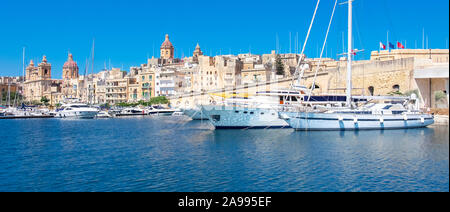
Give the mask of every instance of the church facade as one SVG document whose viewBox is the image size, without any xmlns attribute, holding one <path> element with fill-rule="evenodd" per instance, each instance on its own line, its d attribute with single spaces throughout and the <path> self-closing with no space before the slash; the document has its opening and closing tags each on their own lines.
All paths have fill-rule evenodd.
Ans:
<svg viewBox="0 0 450 212">
<path fill-rule="evenodd" d="M 51 64 L 47 62 L 46 56 L 43 56 L 42 62 L 37 65 L 39 66 L 35 66 L 34 62 L 31 60 L 26 70 L 25 81 L 23 85 L 24 87 L 24 95 L 27 101 L 40 101 L 43 96 L 51 97 L 52 90 L 52 86 L 57 87 L 58 82 L 51 79 Z M 57 92 L 57 88 L 56 91 L 54 89 L 53 91 Z"/>
</svg>

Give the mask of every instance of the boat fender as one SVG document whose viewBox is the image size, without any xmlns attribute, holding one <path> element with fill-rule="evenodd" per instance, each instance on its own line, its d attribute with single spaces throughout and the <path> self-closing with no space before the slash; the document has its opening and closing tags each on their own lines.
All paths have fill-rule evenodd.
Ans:
<svg viewBox="0 0 450 212">
<path fill-rule="evenodd" d="M 405 114 L 404 113 L 403 117 L 406 122 L 408 119 L 407 115 Z"/>
<path fill-rule="evenodd" d="M 357 117 L 354 117 L 354 120 L 353 120 L 355 124 L 359 121 L 358 120 Z"/>
<path fill-rule="evenodd" d="M 343 121 L 343 117 L 342 116 L 338 116 L 338 120 L 341 121 Z"/>
<path fill-rule="evenodd" d="M 384 121 L 383 117 L 380 117 L 380 121 L 379 119 L 380 123 L 384 123 Z"/>
<path fill-rule="evenodd" d="M 420 117 L 422 118 L 420 119 L 422 124 L 424 123 L 424 117 Z"/>
</svg>

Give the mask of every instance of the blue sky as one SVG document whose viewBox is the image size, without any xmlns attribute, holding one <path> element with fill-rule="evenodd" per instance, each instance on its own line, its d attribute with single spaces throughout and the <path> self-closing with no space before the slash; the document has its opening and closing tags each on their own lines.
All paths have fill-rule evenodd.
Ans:
<svg viewBox="0 0 450 212">
<path fill-rule="evenodd" d="M 0 9 L 0 76 L 17 76 L 22 74 L 22 47 L 26 47 L 26 64 L 32 58 L 36 64 L 41 61 L 44 54 L 52 65 L 52 77 L 57 79 L 62 77 L 62 67 L 67 58 L 68 50 L 72 53 L 80 68 L 80 74 L 84 73 L 86 61 L 90 56 L 93 38 L 95 38 L 94 72 L 98 72 L 111 61 L 111 66 L 125 69 L 145 63 L 147 57 L 159 57 L 159 48 L 164 39 L 164 35 L 168 33 L 176 49 L 175 56 L 191 55 L 198 41 L 205 54 L 209 55 L 246 53 L 265 54 L 276 48 L 276 39 L 278 35 L 280 51 L 284 53 L 295 52 L 295 39 L 297 32 L 302 45 L 317 0 L 277 0 L 276 2 L 263 0 L 253 1 L 232 0 L 222 1 L 179 1 L 99 0 L 31 1 L 3 0 Z M 356 49 L 365 49 L 365 52 L 358 54 L 355 59 L 368 59 L 372 50 L 378 50 L 380 40 L 386 43 L 387 31 L 389 31 L 389 40 L 406 42 L 406 48 L 422 48 L 422 30 L 425 29 L 429 48 L 448 48 L 449 28 L 449 0 L 355 0 L 354 5 L 354 43 Z M 320 50 L 334 2 L 333 0 L 321 0 L 317 15 L 306 50 L 307 57 L 317 57 Z M 337 8 L 324 55 L 330 57 L 342 51 L 342 32 L 346 37 L 347 17 L 347 6 L 342 5 Z M 289 47 L 289 33 L 291 33 L 291 47 Z"/>
</svg>

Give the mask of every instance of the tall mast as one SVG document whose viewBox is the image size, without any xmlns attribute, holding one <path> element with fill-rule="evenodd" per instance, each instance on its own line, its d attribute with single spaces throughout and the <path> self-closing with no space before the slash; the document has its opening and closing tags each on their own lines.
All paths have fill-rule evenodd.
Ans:
<svg viewBox="0 0 450 212">
<path fill-rule="evenodd" d="M 347 67 L 347 79 L 346 98 L 346 103 L 348 107 L 351 107 L 351 101 L 352 95 L 351 97 L 352 87 L 352 54 L 353 50 L 352 45 L 352 0 L 349 0 L 348 3 L 348 38 Z"/>
<path fill-rule="evenodd" d="M 92 54 L 92 61 L 91 68 L 92 66 L 91 73 L 92 75 L 94 71 L 94 63 L 95 47 L 95 38 L 93 39 Z M 89 104 L 92 104 L 92 93 L 93 87 L 91 88 L 90 89 L 88 85 L 87 88 L 88 86 L 88 98 Z M 94 85 L 92 79 L 92 86 Z"/>
<path fill-rule="evenodd" d="M 22 88 L 24 87 L 25 81 L 25 47 L 23 47 L 23 59 L 22 63 L 23 61 L 22 66 Z M 22 104 L 23 102 L 23 92 L 22 94 Z M 16 91 L 16 95 L 17 97 L 17 92 L 19 91 Z"/>
<path fill-rule="evenodd" d="M 22 68 L 22 73 L 23 71 L 22 75 L 23 77 L 23 81 L 25 81 L 25 47 L 23 47 L 23 59 L 22 63 L 23 61 Z"/>
</svg>

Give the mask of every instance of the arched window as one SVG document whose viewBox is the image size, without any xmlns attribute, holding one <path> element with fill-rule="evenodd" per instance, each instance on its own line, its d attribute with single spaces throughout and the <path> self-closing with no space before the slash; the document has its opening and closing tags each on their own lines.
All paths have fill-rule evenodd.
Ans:
<svg viewBox="0 0 450 212">
<path fill-rule="evenodd" d="M 368 89 L 371 96 L 375 95 L 374 94 L 374 87 L 373 86 L 369 86 Z"/>
<path fill-rule="evenodd" d="M 400 90 L 400 86 L 398 84 L 394 84 L 396 85 L 392 85 L 394 86 L 392 87 L 394 91 L 399 91 Z"/>
</svg>

